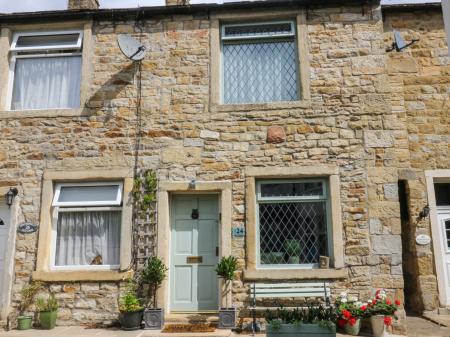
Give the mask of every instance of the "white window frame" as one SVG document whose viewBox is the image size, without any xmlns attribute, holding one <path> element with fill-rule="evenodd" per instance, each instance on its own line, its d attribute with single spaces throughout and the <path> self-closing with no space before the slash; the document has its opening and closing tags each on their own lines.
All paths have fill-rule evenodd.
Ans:
<svg viewBox="0 0 450 337">
<path fill-rule="evenodd" d="M 11 54 L 10 56 L 8 80 L 8 84 L 6 104 L 6 111 L 17 111 L 12 109 L 12 98 L 14 85 L 15 75 L 16 60 L 20 58 L 37 58 L 50 57 L 73 56 L 82 56 L 83 30 L 60 30 L 58 31 L 40 31 L 18 32 L 14 32 L 10 50 Z M 20 47 L 16 47 L 18 39 L 22 36 L 62 35 L 65 35 L 68 34 L 79 34 L 76 44 L 72 45 L 62 46 Z M 56 110 L 62 108 L 46 108 L 46 110 Z M 35 54 L 28 54 L 33 51 L 40 52 Z M 47 51 L 55 51 L 51 53 L 44 53 Z M 20 52 L 28 52 L 26 54 L 20 54 Z M 41 109 L 33 109 L 36 110 L 43 110 Z M 62 52 L 55 52 L 60 51 Z"/>
<path fill-rule="evenodd" d="M 82 45 L 83 37 L 83 30 L 59 30 L 57 31 L 39 31 L 17 32 L 14 33 L 12 41 L 10 50 L 15 52 L 22 51 L 39 51 L 58 50 L 77 49 L 81 49 Z M 40 36 L 63 35 L 67 35 L 70 34 L 79 34 L 76 44 L 70 45 L 60 46 L 56 45 L 52 45 L 36 47 L 32 46 L 24 47 L 17 47 L 17 42 L 20 37 L 25 36 Z"/>
<path fill-rule="evenodd" d="M 331 214 L 331 195 L 329 192 L 328 179 L 324 178 L 322 179 L 264 179 L 256 181 L 256 208 L 256 246 L 256 269 L 313 269 L 318 268 L 318 263 L 308 264 L 262 264 L 261 262 L 260 239 L 260 223 L 259 204 L 268 203 L 287 203 L 296 202 L 300 203 L 305 202 L 325 202 L 326 221 L 327 233 L 327 247 L 330 260 L 333 258 L 333 244 L 332 240 L 333 232 Z M 309 182 L 322 182 L 323 195 L 319 196 L 309 196 L 287 197 L 261 197 L 261 185 L 273 183 L 306 183 Z"/>
<path fill-rule="evenodd" d="M 231 24 L 221 24 L 220 29 L 220 104 L 232 104 L 244 105 L 272 103 L 271 102 L 249 103 L 224 103 L 225 92 L 224 91 L 224 64 L 223 45 L 228 42 L 239 41 L 260 40 L 261 44 L 265 40 L 273 40 L 287 38 L 293 38 L 296 52 L 296 68 L 297 74 L 296 79 L 297 83 L 297 100 L 301 99 L 301 91 L 300 64 L 299 66 L 300 59 L 297 40 L 298 34 L 296 27 L 296 19 L 290 20 L 261 21 L 253 22 L 243 22 Z M 291 26 L 291 33 L 268 35 L 248 35 L 227 37 L 224 30 L 228 27 L 245 26 L 254 26 L 268 24 L 284 24 L 288 22 Z"/>
<path fill-rule="evenodd" d="M 117 206 L 121 205 L 122 199 L 123 182 L 84 182 L 82 183 L 57 183 L 56 187 L 53 201 L 52 206 L 66 207 L 85 206 Z M 118 190 L 115 201 L 102 201 L 80 202 L 60 202 L 58 201 L 61 191 L 61 187 L 83 187 L 86 186 L 118 186 Z"/>
<path fill-rule="evenodd" d="M 116 270 L 120 269 L 120 264 L 114 265 L 81 265 L 59 266 L 55 264 L 56 256 L 57 228 L 58 214 L 61 212 L 73 212 L 102 211 L 123 211 L 122 202 L 123 186 L 123 182 L 115 182 L 92 182 L 70 183 L 57 183 L 54 194 L 52 206 L 53 207 L 52 216 L 51 253 L 50 251 L 50 270 L 54 271 L 105 270 Z M 115 201 L 111 202 L 58 202 L 59 194 L 60 196 L 61 187 L 68 186 L 107 186 L 110 185 L 118 185 L 118 195 Z"/>
</svg>

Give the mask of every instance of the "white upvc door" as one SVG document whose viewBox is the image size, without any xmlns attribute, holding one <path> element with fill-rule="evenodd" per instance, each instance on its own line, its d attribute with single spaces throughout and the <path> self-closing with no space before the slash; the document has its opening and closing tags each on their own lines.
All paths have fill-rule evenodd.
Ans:
<svg viewBox="0 0 450 337">
<path fill-rule="evenodd" d="M 4 203 L 0 203 L 0 316 L 4 308 L 5 310 L 8 303 L 5 303 L 9 297 L 9 293 L 10 289 L 7 289 L 7 284 L 9 288 L 9 282 L 7 282 L 6 278 L 9 273 L 6 272 L 9 267 L 9 261 L 6 260 L 8 255 L 10 255 L 7 249 L 10 245 L 8 243 L 11 226 L 10 217 L 10 210 Z"/>
<path fill-rule="evenodd" d="M 446 300 L 446 305 L 450 307 L 450 210 L 439 210 L 439 208 L 437 212 L 438 224 L 440 230 L 441 238 L 440 236 L 441 245 L 441 249 L 443 256 L 442 260 L 444 264 L 442 267 L 444 272 Z"/>
</svg>

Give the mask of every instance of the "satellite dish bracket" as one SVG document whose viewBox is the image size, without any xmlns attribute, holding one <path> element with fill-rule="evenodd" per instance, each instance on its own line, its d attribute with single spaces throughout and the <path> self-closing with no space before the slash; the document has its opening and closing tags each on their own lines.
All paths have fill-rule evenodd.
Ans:
<svg viewBox="0 0 450 337">
<path fill-rule="evenodd" d="M 412 39 L 412 41 L 408 43 L 405 43 L 405 42 L 401 36 L 400 32 L 395 30 L 394 31 L 394 41 L 391 46 L 391 47 L 386 49 L 387 52 L 395 51 L 400 52 L 413 44 L 419 41 L 419 39 Z"/>
</svg>

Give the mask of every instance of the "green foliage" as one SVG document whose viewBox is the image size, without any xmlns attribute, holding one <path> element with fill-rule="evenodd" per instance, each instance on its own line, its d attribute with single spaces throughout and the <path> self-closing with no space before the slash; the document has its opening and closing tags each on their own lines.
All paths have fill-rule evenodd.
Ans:
<svg viewBox="0 0 450 337">
<path fill-rule="evenodd" d="M 290 257 L 299 256 L 301 251 L 301 247 L 300 243 L 296 240 L 290 239 L 291 240 L 286 240 L 284 243 L 284 249 L 285 251 Z"/>
<path fill-rule="evenodd" d="M 220 278 L 222 278 L 226 281 L 230 281 L 234 280 L 235 275 L 234 275 L 238 268 L 238 262 L 235 256 L 229 256 L 227 257 L 222 257 L 215 270 Z"/>
<path fill-rule="evenodd" d="M 157 306 L 156 299 L 157 288 L 158 289 L 166 277 L 167 270 L 168 270 L 162 260 L 155 256 L 149 258 L 145 267 L 141 272 L 140 275 L 141 282 L 149 285 L 149 296 L 154 308 L 158 307 Z"/>
<path fill-rule="evenodd" d="M 36 305 L 37 309 L 39 312 L 52 311 L 56 311 L 58 308 L 58 302 L 54 294 L 50 294 L 48 298 L 46 299 L 40 297 L 36 299 Z"/>
<path fill-rule="evenodd" d="M 43 287 L 43 284 L 40 282 L 32 281 L 31 283 L 21 289 L 21 300 L 19 308 L 20 313 L 23 314 L 27 309 L 33 302 L 36 295 Z"/>
<path fill-rule="evenodd" d="M 141 210 L 145 211 L 150 208 L 151 205 L 156 201 L 157 181 L 156 172 L 149 170 L 144 173 L 143 177 L 135 177 L 133 184 L 132 194 L 135 202 L 140 203 Z"/>
<path fill-rule="evenodd" d="M 322 327 L 333 328 L 337 319 L 337 315 L 335 309 L 332 307 L 326 307 L 319 305 L 307 304 L 306 307 L 290 309 L 286 309 L 282 307 L 275 310 L 267 310 L 264 316 L 266 320 L 272 328 L 277 326 L 281 327 L 281 324 L 293 324 L 297 325 L 302 324 L 313 324 L 315 323 Z"/>
<path fill-rule="evenodd" d="M 134 312 L 138 311 L 143 310 L 143 306 L 141 304 L 139 299 L 136 294 L 136 287 L 135 283 L 131 280 L 129 280 L 126 286 L 126 289 L 124 293 L 120 296 L 119 301 L 119 308 L 120 312 Z"/>
</svg>

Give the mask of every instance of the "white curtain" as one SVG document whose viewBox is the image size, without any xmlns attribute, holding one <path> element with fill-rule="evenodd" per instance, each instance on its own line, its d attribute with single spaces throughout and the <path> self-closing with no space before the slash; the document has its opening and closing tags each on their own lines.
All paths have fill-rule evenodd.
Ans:
<svg viewBox="0 0 450 337">
<path fill-rule="evenodd" d="M 121 211 L 87 211 L 85 212 L 61 212 L 58 214 L 57 229 L 57 237 L 55 262 L 55 266 L 85 265 L 92 265 L 95 258 L 99 262 L 99 256 L 103 265 L 119 265 L 120 253 L 120 233 Z"/>
<path fill-rule="evenodd" d="M 41 109 L 64 108 L 78 108 L 80 105 L 81 62 L 81 56 L 59 56 L 57 57 L 23 58 L 17 58 L 15 67 L 14 80 L 12 103 L 11 110 Z"/>
</svg>

